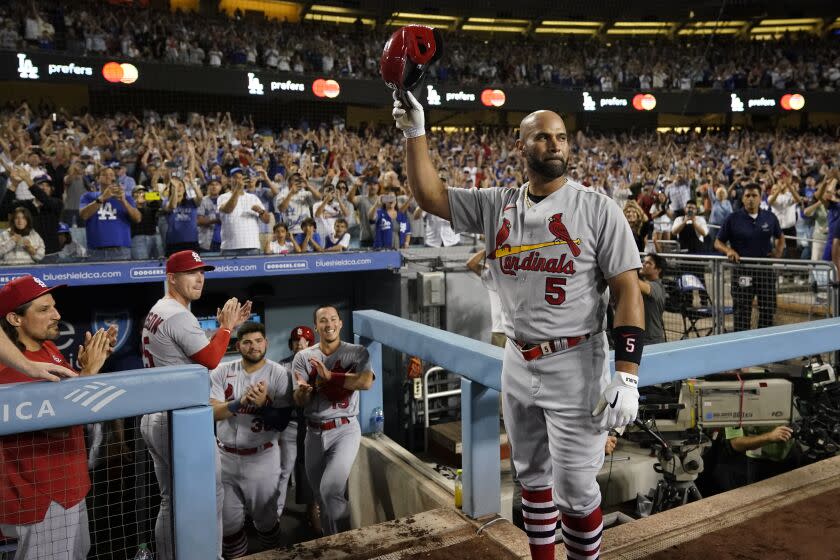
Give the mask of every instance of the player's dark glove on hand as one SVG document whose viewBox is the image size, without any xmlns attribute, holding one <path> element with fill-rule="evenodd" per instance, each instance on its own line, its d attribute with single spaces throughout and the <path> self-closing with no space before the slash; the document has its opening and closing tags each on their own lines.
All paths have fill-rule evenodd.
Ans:
<svg viewBox="0 0 840 560">
<path fill-rule="evenodd" d="M 265 406 L 258 410 L 257 415 L 262 419 L 265 428 L 277 431 L 283 431 L 288 425 L 292 417 L 295 407 L 289 407 L 277 408 L 269 406 Z"/>
<path fill-rule="evenodd" d="M 633 422 L 636 418 L 639 404 L 638 381 L 638 376 L 623 372 L 617 371 L 609 384 L 605 389 L 598 404 L 591 414 L 595 417 L 602 415 L 598 421 L 602 430 L 621 429 Z"/>
</svg>

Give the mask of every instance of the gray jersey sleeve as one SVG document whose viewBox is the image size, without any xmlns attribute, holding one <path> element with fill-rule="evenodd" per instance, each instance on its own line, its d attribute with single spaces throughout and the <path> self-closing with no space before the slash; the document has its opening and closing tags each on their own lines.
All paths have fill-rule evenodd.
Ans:
<svg viewBox="0 0 840 560">
<path fill-rule="evenodd" d="M 597 261 L 605 279 L 610 279 L 628 270 L 641 268 L 641 262 L 639 254 L 630 226 L 618 205 L 612 199 L 605 199 L 602 210 L 597 245 Z"/>
<path fill-rule="evenodd" d="M 292 396 L 294 388 L 294 385 L 291 379 L 290 373 L 284 365 L 278 363 L 272 362 L 271 386 L 269 395 L 271 399 L 273 407 L 278 408 L 288 407 L 294 405 Z"/>
<path fill-rule="evenodd" d="M 219 366 L 210 372 L 211 386 L 210 398 L 217 401 L 224 402 L 226 399 L 224 393 L 224 384 L 225 370 L 224 366 Z"/>
<path fill-rule="evenodd" d="M 183 352 L 188 358 L 203 349 L 209 342 L 204 332 L 201 328 L 196 318 L 190 312 L 184 312 L 167 319 L 162 328 L 165 329 L 166 334 Z"/>
<path fill-rule="evenodd" d="M 456 231 L 483 234 L 488 234 L 488 228 L 492 230 L 494 222 L 499 213 L 498 207 L 502 200 L 503 190 L 498 188 L 477 189 L 447 188 L 450 207 L 452 228 Z"/>
</svg>

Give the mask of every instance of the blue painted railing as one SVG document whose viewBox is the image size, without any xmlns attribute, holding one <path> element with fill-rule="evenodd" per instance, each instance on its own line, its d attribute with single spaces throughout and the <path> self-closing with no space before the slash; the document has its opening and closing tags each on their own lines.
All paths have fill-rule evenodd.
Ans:
<svg viewBox="0 0 840 560">
<path fill-rule="evenodd" d="M 354 311 L 353 324 L 357 342 L 369 347 L 374 371 L 382 376 L 381 345 L 415 356 L 462 376 L 463 509 L 471 518 L 500 512 L 499 433 L 498 399 L 501 388 L 501 371 L 502 349 L 479 341 L 376 311 Z M 642 386 L 679 380 L 738 368 L 838 350 L 840 346 L 840 317 L 816 321 L 652 345 L 645 349 L 640 369 L 640 378 Z M 372 409 L 382 404 L 382 383 L 377 381 L 371 391 L 363 392 L 360 407 L 360 419 L 367 427 Z M 610 366 L 614 372 L 614 359 L 611 353 Z"/>
<path fill-rule="evenodd" d="M 0 385 L 0 436 L 112 420 L 156 412 L 171 411 L 171 438 L 173 474 L 172 497 L 176 555 L 179 560 L 205 560 L 217 557 L 214 439 L 212 409 L 209 405 L 210 382 L 207 369 L 197 366 L 183 366 L 129 371 L 63 380 L 56 383 L 44 382 Z"/>
</svg>

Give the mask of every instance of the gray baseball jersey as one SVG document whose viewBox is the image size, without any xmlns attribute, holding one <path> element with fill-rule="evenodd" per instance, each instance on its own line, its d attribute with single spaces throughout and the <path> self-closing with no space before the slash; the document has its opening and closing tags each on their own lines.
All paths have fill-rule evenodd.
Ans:
<svg viewBox="0 0 840 560">
<path fill-rule="evenodd" d="M 172 298 L 165 297 L 157 301 L 146 316 L 142 333 L 142 349 L 144 366 L 149 368 L 193 363 L 190 357 L 204 348 L 209 342 L 207 336 L 190 310 Z"/>
<path fill-rule="evenodd" d="M 509 338 L 532 343 L 602 331 L 605 327 L 608 299 L 607 280 L 623 272 L 642 267 L 629 225 L 616 203 L 609 198 L 573 181 L 569 182 L 536 205 L 526 200 L 526 184 L 519 188 L 448 189 L 453 229 L 486 235 L 487 263 L 502 304 L 504 332 Z"/>
<path fill-rule="evenodd" d="M 317 371 L 309 362 L 310 358 L 315 358 L 323 362 L 327 369 L 332 372 L 357 373 L 372 371 L 368 351 L 363 346 L 341 342 L 339 348 L 329 356 L 325 356 L 318 345 L 313 346 L 300 351 L 293 360 L 293 372 L 306 379 L 310 385 L 315 386 Z M 313 394 L 309 404 L 304 409 L 304 414 L 308 420 L 320 422 L 341 417 L 356 417 L 359 412 L 359 396 L 358 391 L 353 391 L 347 400 L 334 403 L 316 391 Z"/>
<path fill-rule="evenodd" d="M 268 359 L 263 367 L 249 374 L 243 368 L 242 359 L 217 366 L 211 373 L 211 393 L 210 398 L 222 402 L 240 399 L 249 387 L 262 381 L 266 383 L 268 398 L 266 405 L 278 408 L 293 406 L 292 394 L 293 390 L 286 367 Z M 268 442 L 275 442 L 279 433 L 271 429 L 264 429 L 262 419 L 255 415 L 255 406 L 242 407 L 234 416 L 216 422 L 217 439 L 224 445 L 241 449 L 258 447 Z"/>
</svg>

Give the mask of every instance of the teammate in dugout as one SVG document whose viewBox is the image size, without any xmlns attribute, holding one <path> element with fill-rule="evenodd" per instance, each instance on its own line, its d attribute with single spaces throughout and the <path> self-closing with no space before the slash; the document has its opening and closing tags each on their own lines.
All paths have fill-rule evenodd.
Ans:
<svg viewBox="0 0 840 560">
<path fill-rule="evenodd" d="M 292 361 L 296 385 L 294 396 L 296 404 L 304 408 L 308 428 L 305 443 L 305 462 L 308 479 L 321 509 L 321 522 L 326 535 L 336 534 L 350 529 L 350 512 L 347 494 L 347 482 L 361 442 L 361 431 L 357 418 L 359 411 L 359 390 L 370 390 L 375 378 L 367 349 L 361 346 L 340 341 L 342 322 L 335 307 L 326 305 L 317 308 L 314 313 L 315 327 L 321 340 L 318 345 L 301 350 Z"/>
<path fill-rule="evenodd" d="M 422 209 L 451 221 L 454 230 L 485 234 L 487 258 L 503 307 L 504 332 L 508 338 L 503 361 L 502 384 L 504 418 L 516 470 L 522 485 L 523 513 L 532 556 L 535 560 L 553 559 L 558 508 L 567 557 L 578 560 L 598 559 L 602 528 L 601 499 L 596 476 L 602 464 L 608 429 L 624 427 L 635 419 L 638 409 L 638 368 L 641 357 L 644 316 L 637 276 L 641 264 L 631 231 L 619 207 L 611 199 L 567 178 L 569 140 L 563 120 L 551 111 L 535 111 L 522 120 L 515 150 L 526 159 L 528 182 L 517 189 L 445 189 L 429 156 L 422 107 L 409 92 L 402 92 L 410 106 L 405 106 L 396 91 L 393 115 L 406 140 L 408 183 Z M 610 378 L 605 318 L 610 292 L 615 300 L 616 375 Z"/>
<path fill-rule="evenodd" d="M 278 500 L 277 517 L 281 518 L 285 507 L 287 492 L 292 471 L 295 473 L 295 503 L 307 505 L 306 517 L 314 532 L 319 537 L 323 535 L 320 517 L 320 509 L 309 486 L 305 468 L 305 447 L 306 423 L 302 408 L 297 407 L 294 412 L 287 428 L 281 433 L 279 442 L 281 466 L 279 478 L 280 490 Z M 292 373 L 292 363 L 298 352 L 313 345 L 315 341 L 314 332 L 309 326 L 301 325 L 292 329 L 288 342 L 292 354 L 280 362 L 288 371 L 294 384 L 294 377 Z"/>
<path fill-rule="evenodd" d="M 87 465 L 87 455 L 82 425 L 11 435 L 0 438 L 0 536 L 17 539 L 16 557 L 21 559 L 70 560 L 85 558 L 90 548 L 87 511 L 85 499 L 91 485 Z M 70 371 L 71 367 L 53 341 L 58 338 L 60 317 L 51 291 L 63 286 L 49 287 L 38 278 L 27 275 L 8 282 L 0 291 L 0 322 L 9 340 L 21 348 L 26 359 L 42 363 L 52 363 Z M 79 349 L 78 358 L 82 376 L 97 374 L 110 354 L 116 339 L 116 327 L 85 334 L 85 344 Z M 30 375 L 8 366 L 0 369 L 0 384 L 32 382 Z"/>
<path fill-rule="evenodd" d="M 211 373 L 211 395 L 210 402 L 213 407 L 218 447 L 220 451 L 224 494 L 223 517 L 223 553 L 226 558 L 237 558 L 247 555 L 248 542 L 244 527 L 246 514 L 250 517 L 258 534 L 258 538 L 263 548 L 276 548 L 279 544 L 280 531 L 277 510 L 279 492 L 278 477 L 274 476 L 281 468 L 280 456 L 277 452 L 278 432 L 286 431 L 293 408 L 293 382 L 288 371 L 283 365 L 265 358 L 267 347 L 264 325 L 247 321 L 239 328 L 236 346 L 242 360 L 222 364 Z"/>
<path fill-rule="evenodd" d="M 155 367 L 190 364 L 200 364 L 211 370 L 217 367 L 227 348 L 232 332 L 250 316 L 251 302 L 240 304 L 236 298 L 230 298 L 216 314 L 220 327 L 209 341 L 188 306 L 200 298 L 204 287 L 205 272 L 215 268 L 204 263 L 198 253 L 188 250 L 175 253 L 168 258 L 166 265 L 167 295 L 154 304 L 145 319 L 142 335 L 142 347 L 144 367 Z M 168 413 L 161 412 L 145 415 L 141 420 L 141 434 L 152 456 L 161 496 L 161 501 L 155 528 L 156 559 L 163 560 L 174 558 L 174 547 L 171 523 L 171 495 L 170 484 L 171 472 L 169 446 Z M 220 458 L 216 453 L 216 478 L 218 541 L 219 559 L 222 551 L 222 514 L 223 494 Z"/>
</svg>

